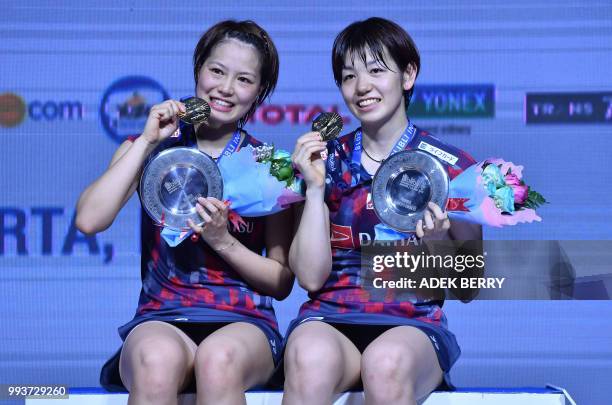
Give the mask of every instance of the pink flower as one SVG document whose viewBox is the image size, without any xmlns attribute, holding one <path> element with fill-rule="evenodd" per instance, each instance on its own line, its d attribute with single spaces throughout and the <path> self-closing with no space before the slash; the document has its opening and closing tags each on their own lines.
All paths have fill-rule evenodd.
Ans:
<svg viewBox="0 0 612 405">
<path fill-rule="evenodd" d="M 520 185 L 520 181 L 519 177 L 515 174 L 513 173 L 509 173 L 511 174 L 507 174 L 504 178 L 506 185 L 511 186 L 513 186 Z"/>
<path fill-rule="evenodd" d="M 514 194 L 514 200 L 515 204 L 524 204 L 528 197 L 529 187 L 526 185 L 522 185 L 519 184 L 515 185 L 510 186 L 513 188 Z"/>
<path fill-rule="evenodd" d="M 514 204 L 524 204 L 528 197 L 529 187 L 526 185 L 522 185 L 519 177 L 513 173 L 505 175 L 504 180 L 506 185 L 512 187 L 514 194 Z"/>
</svg>

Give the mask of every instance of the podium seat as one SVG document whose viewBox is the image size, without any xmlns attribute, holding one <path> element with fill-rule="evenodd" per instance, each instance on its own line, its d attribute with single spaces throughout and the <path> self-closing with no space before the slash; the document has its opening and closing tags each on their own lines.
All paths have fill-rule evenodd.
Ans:
<svg viewBox="0 0 612 405">
<path fill-rule="evenodd" d="M 518 404 L 525 405 L 566 405 L 565 395 L 560 391 L 548 388 L 466 388 L 451 392 L 433 392 L 422 405 L 514 405 Z M 128 393 L 110 393 L 101 388 L 69 388 L 69 398 L 61 401 L 61 405 L 127 405 Z M 247 396 L 247 405 L 281 405 L 282 391 L 248 391 Z M 334 403 L 334 405 L 358 405 L 363 404 L 363 392 L 345 392 Z M 26 399 L 25 405 L 58 405 L 57 399 Z M 181 405 L 195 405 L 195 394 L 182 394 L 180 400 Z"/>
</svg>

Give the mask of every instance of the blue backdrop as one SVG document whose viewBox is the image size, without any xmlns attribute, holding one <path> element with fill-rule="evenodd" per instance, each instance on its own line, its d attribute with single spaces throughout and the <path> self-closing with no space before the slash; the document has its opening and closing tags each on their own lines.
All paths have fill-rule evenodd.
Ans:
<svg viewBox="0 0 612 405">
<path fill-rule="evenodd" d="M 176 98 L 194 93 L 191 59 L 193 47 L 202 32 L 222 18 L 253 19 L 266 28 L 277 45 L 281 59 L 280 82 L 270 102 L 261 108 L 248 128 L 255 136 L 289 150 L 319 110 L 336 110 L 348 117 L 347 130 L 356 127 L 333 81 L 329 55 L 335 35 L 350 22 L 375 15 L 394 19 L 410 32 L 421 51 L 422 67 L 416 89 L 412 121 L 481 159 L 495 155 L 525 165 L 528 182 L 552 202 L 540 211 L 544 222 L 484 232 L 487 239 L 560 240 L 612 240 L 610 148 L 612 144 L 612 46 L 612 4 L 608 1 L 491 1 L 387 2 L 383 5 L 359 0 L 348 2 L 235 2 L 95 1 L 81 0 L 56 2 L 2 1 L 0 17 L 0 154 L 3 173 L 0 188 L 0 383 L 50 383 L 84 386 L 97 386 L 99 368 L 120 344 L 115 328 L 133 317 L 139 289 L 138 200 L 133 197 L 109 230 L 87 240 L 71 226 L 75 203 L 81 191 L 103 171 L 122 138 L 143 128 L 147 107 L 168 96 Z M 467 304 L 448 302 L 445 306 L 451 329 L 456 333 L 464 351 L 453 373 L 458 386 L 541 386 L 549 382 L 569 388 L 581 404 L 609 404 L 603 386 L 612 371 L 612 306 L 610 301 L 493 301 Z M 306 295 L 296 286 L 290 298 L 276 305 L 283 331 Z M 130 102 L 141 107 L 131 114 L 120 113 L 119 105 Z"/>
</svg>

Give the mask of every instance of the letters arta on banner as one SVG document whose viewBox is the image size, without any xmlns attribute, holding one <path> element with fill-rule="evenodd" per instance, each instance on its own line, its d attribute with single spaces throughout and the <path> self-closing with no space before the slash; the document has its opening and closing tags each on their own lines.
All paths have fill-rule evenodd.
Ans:
<svg viewBox="0 0 612 405">
<path fill-rule="evenodd" d="M 75 213 L 66 212 L 65 207 L 51 206 L 36 206 L 31 208 L 17 207 L 0 207 L 0 257 L 17 256 L 33 257 L 38 256 L 72 256 L 75 252 L 85 252 L 90 256 L 100 256 L 105 264 L 112 262 L 114 252 L 114 247 L 112 243 L 105 243 L 101 244 L 96 235 L 85 235 L 78 230 L 75 225 Z M 60 223 L 69 221 L 68 229 L 61 229 Z"/>
</svg>

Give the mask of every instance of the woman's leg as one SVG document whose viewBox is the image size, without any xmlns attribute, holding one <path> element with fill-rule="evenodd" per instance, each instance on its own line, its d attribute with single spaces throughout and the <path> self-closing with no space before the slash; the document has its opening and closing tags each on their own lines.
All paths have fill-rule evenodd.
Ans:
<svg viewBox="0 0 612 405">
<path fill-rule="evenodd" d="M 396 403 L 409 404 L 416 404 L 416 401 L 427 395 L 435 389 L 443 379 L 443 373 L 431 341 L 427 335 L 417 328 L 409 326 L 399 326 L 388 330 L 375 339 L 364 351 L 361 362 L 362 374 L 366 403 L 367 405 Z"/>
<path fill-rule="evenodd" d="M 126 339 L 121 352 L 120 363 L 120 376 L 129 393 L 128 404 L 178 404 L 178 393 L 187 386 L 191 379 L 193 370 L 193 363 L 196 350 L 196 344 L 179 329 L 167 323 L 158 321 L 151 321 L 140 324 L 132 330 Z"/>
<path fill-rule="evenodd" d="M 198 346 L 195 357 L 195 375 L 197 387 L 197 405 L 214 404 L 246 404 L 244 392 L 253 386 L 264 383 L 268 380 L 274 369 L 274 365 L 270 345 L 266 336 L 262 330 L 253 324 L 242 322 L 237 322 L 225 326 L 212 333 Z"/>
<path fill-rule="evenodd" d="M 350 340 L 332 326 L 320 321 L 310 321 L 298 326 L 290 335 L 285 352 L 285 380 L 283 400 L 283 404 L 297 405 L 304 404 L 312 405 L 321 404 L 330 405 L 333 401 L 335 395 L 348 389 L 359 381 L 361 354 Z"/>
</svg>

